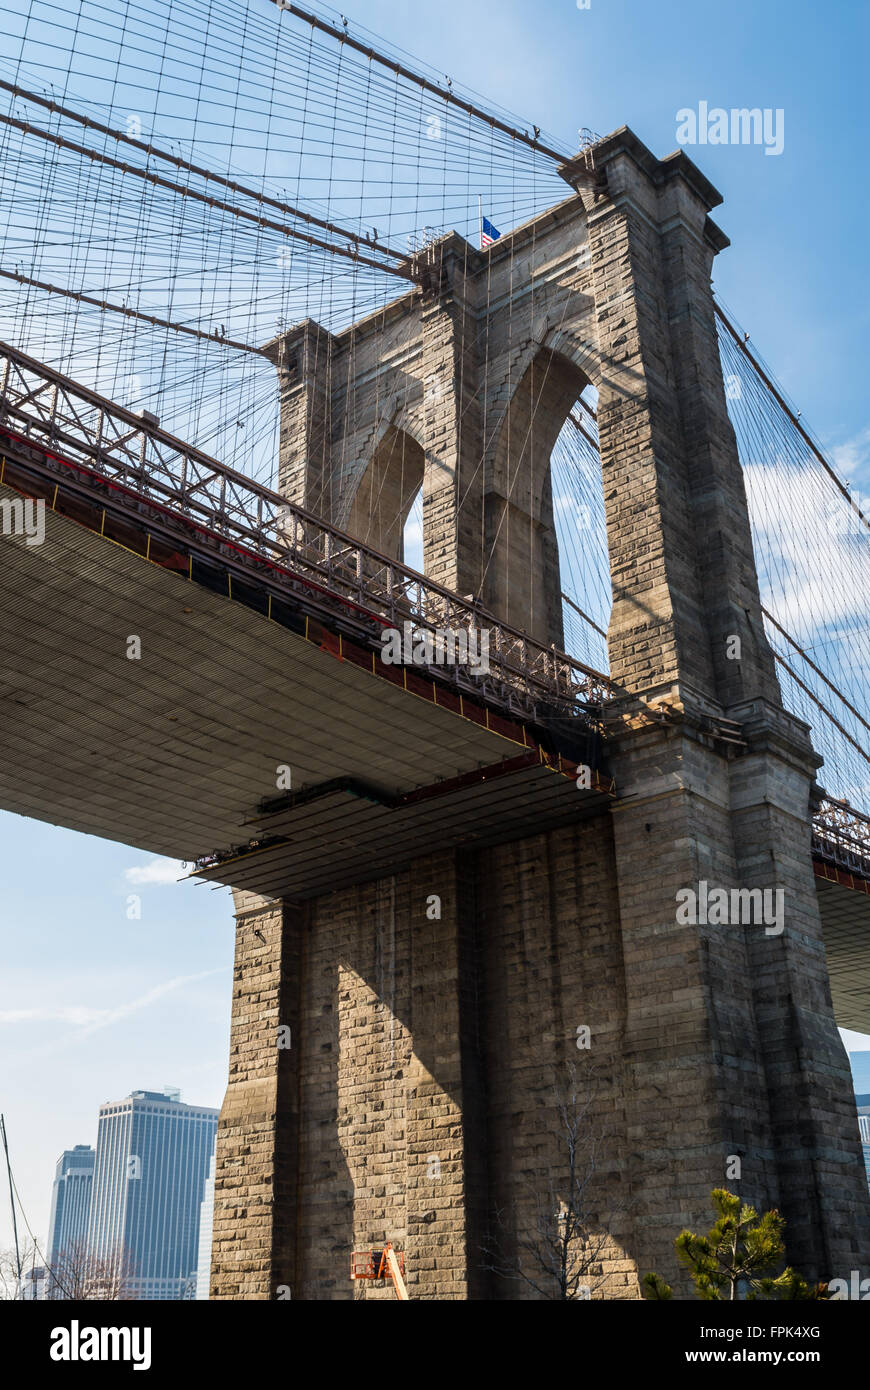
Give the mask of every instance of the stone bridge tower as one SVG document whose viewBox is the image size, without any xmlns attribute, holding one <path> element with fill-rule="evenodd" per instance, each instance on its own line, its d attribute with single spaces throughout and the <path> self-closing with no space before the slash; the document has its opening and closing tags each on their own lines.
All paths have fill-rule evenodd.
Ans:
<svg viewBox="0 0 870 1390">
<path fill-rule="evenodd" d="M 310 320 L 272 345 L 283 371 L 280 490 L 391 556 L 401 556 L 403 520 L 422 486 L 425 573 L 546 643 L 563 643 L 549 457 L 557 436 L 585 385 L 595 385 L 613 597 L 608 649 L 617 694 L 607 710 L 609 762 L 617 795 L 598 813 L 481 849 L 431 850 L 396 873 L 299 904 L 237 895 L 238 933 L 229 1084 L 219 1130 L 212 1294 L 221 1298 L 351 1299 L 348 1252 L 390 1238 L 407 1253 L 411 1297 L 433 1299 L 535 1297 L 526 1284 L 503 1277 L 549 1200 L 564 1201 L 560 1129 L 553 1087 L 573 1069 L 590 1096 L 587 1132 L 600 1138 L 589 1211 L 609 1235 L 588 1278 L 595 1296 L 634 1298 L 647 1269 L 678 1282 L 672 1240 L 682 1227 L 708 1225 L 710 1189 L 725 1185 L 763 1209 L 776 1204 L 788 1219 L 789 1257 L 809 1278 L 840 1275 L 868 1258 L 868 1206 L 847 1061 L 834 1024 L 810 855 L 810 795 L 817 763 L 804 725 L 784 710 L 763 627 L 742 474 L 725 400 L 710 285 L 713 256 L 728 243 L 708 215 L 721 198 L 683 152 L 659 161 L 625 128 L 596 145 L 594 180 L 566 165 L 567 200 L 480 253 L 453 233 L 425 251 L 426 284 L 334 337 Z M 784 928 L 677 920 L 678 891 L 701 884 L 783 890 Z M 290 1027 L 294 1046 L 275 1050 L 275 1025 Z M 440 897 L 440 920 L 426 915 L 430 894 Z"/>
</svg>

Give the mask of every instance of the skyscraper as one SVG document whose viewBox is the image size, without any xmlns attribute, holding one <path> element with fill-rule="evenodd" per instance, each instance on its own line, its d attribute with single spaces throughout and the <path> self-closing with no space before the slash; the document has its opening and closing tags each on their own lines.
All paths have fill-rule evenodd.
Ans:
<svg viewBox="0 0 870 1390">
<path fill-rule="evenodd" d="M 95 1151 L 88 1145 L 77 1145 L 71 1150 L 65 1150 L 57 1161 L 55 1178 L 53 1184 L 48 1239 L 46 1252 L 49 1269 L 56 1269 L 62 1252 L 68 1252 L 85 1241 L 87 1233 L 95 1157 Z"/>
<path fill-rule="evenodd" d="M 122 1258 L 130 1274 L 126 1286 L 128 1296 L 143 1299 L 181 1299 L 197 1265 L 200 1206 L 210 1159 L 215 1145 L 218 1110 L 181 1103 L 178 1091 L 166 1087 L 163 1092 L 135 1091 L 123 1100 L 100 1106 L 95 1169 L 87 1239 L 90 1251 L 98 1262 Z"/>
<path fill-rule="evenodd" d="M 197 1267 L 196 1300 L 208 1300 L 209 1296 L 214 1208 L 216 1154 L 211 1157 L 200 1213 L 200 1223 Z"/>
</svg>

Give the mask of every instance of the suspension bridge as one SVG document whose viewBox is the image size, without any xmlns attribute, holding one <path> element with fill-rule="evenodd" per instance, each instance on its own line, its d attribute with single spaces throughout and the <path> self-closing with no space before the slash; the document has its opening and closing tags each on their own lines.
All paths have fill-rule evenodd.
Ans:
<svg viewBox="0 0 870 1390">
<path fill-rule="evenodd" d="M 732 313 L 709 293 L 709 266 L 728 241 L 708 216 L 720 196 L 684 154 L 657 160 L 630 131 L 585 135 L 578 152 L 326 13 L 260 0 L 117 8 L 39 0 L 15 13 L 15 57 L 0 61 L 0 134 L 6 196 L 0 251 L 0 471 L 5 751 L 2 808 L 187 860 L 197 882 L 231 884 L 239 916 L 232 1055 L 219 1150 L 215 1296 L 272 1296 L 275 1283 L 337 1298 L 318 1221 L 346 1248 L 404 1236 L 412 1297 L 490 1297 L 473 1253 L 496 1197 L 514 1204 L 517 1242 L 543 1079 L 569 1057 L 576 1027 L 591 1020 L 608 1075 L 606 1108 L 623 1127 L 609 1157 L 609 1184 L 632 1188 L 631 1215 L 611 1229 L 610 1296 L 632 1296 L 631 1261 L 655 1264 L 715 1181 L 720 1154 L 746 1152 L 748 1193 L 784 1205 L 807 1269 L 827 1270 L 862 1232 L 857 1135 L 835 1025 L 870 1030 L 870 781 L 867 776 L 869 521 Z M 674 927 L 674 887 L 701 879 L 786 892 L 783 938 L 715 923 Z M 487 668 L 436 659 L 441 633 L 488 636 Z M 384 633 L 407 630 L 423 657 L 394 666 L 382 661 Z M 447 1181 L 427 1191 L 420 1170 L 434 1155 Z M 675 1071 L 688 1066 L 696 1080 L 660 1101 Z M 271 1040 L 279 1023 L 299 1040 L 285 1057 Z M 44 510 L 41 544 L 24 524 L 36 504 Z M 671 1177 L 660 1177 L 667 1133 L 675 1136 Z M 480 206 L 499 234 L 480 245 Z"/>
</svg>

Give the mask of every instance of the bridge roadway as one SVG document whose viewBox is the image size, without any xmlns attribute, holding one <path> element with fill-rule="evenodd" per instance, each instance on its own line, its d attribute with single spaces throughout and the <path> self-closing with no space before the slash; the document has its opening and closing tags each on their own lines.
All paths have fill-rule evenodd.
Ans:
<svg viewBox="0 0 870 1390">
<path fill-rule="evenodd" d="M 600 812 L 613 793 L 599 739 L 608 678 L 530 640 L 170 436 L 7 346 L 0 347 L 0 503 L 38 497 L 45 502 L 45 537 L 38 546 L 21 534 L 0 534 L 4 578 L 0 587 L 0 713 L 4 731 L 0 807 L 193 863 L 199 879 L 298 900 L 394 871 L 431 845 L 496 843 Z M 870 858 L 852 823 L 832 825 L 830 815 L 818 825 L 813 850 L 837 1018 L 841 1025 L 870 1031 Z M 460 669 L 388 667 L 378 657 L 382 630 L 410 619 L 419 627 L 492 625 L 493 660 L 487 678 Z M 593 768 L 592 787 L 578 790 L 574 771 L 581 760 Z M 282 790 L 282 768 L 291 768 L 292 789 Z"/>
</svg>

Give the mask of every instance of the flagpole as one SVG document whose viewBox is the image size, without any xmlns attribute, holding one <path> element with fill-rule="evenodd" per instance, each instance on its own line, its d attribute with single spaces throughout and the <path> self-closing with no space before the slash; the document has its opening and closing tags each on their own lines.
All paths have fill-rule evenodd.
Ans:
<svg viewBox="0 0 870 1390">
<path fill-rule="evenodd" d="M 478 196 L 479 212 L 479 249 L 483 249 L 483 226 L 482 203 L 481 195 Z"/>
</svg>

